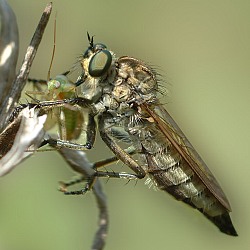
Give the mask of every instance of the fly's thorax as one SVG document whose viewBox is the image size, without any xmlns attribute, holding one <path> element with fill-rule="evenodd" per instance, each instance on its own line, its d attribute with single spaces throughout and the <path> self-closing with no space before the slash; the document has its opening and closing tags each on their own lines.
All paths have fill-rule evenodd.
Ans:
<svg viewBox="0 0 250 250">
<path fill-rule="evenodd" d="M 102 107 L 101 106 L 105 107 L 105 111 L 106 111 L 114 116 L 121 116 L 119 117 L 126 116 L 131 116 L 135 111 L 130 103 L 126 102 L 118 102 L 114 97 L 112 94 L 113 93 L 109 94 L 105 93 L 107 94 L 103 94 L 101 101 L 94 106 L 98 107 Z"/>
<path fill-rule="evenodd" d="M 95 102 L 100 99 L 100 98 L 102 95 L 103 89 L 101 85 L 100 84 L 100 79 L 95 78 L 91 77 L 87 77 L 84 82 L 84 83 L 77 87 L 77 92 L 78 96 L 92 101 Z"/>
<path fill-rule="evenodd" d="M 131 97 L 132 92 L 130 86 L 127 84 L 122 84 L 115 86 L 113 89 L 112 93 L 113 97 L 116 101 L 120 103 L 123 102 L 129 101 L 131 98 Z"/>
<path fill-rule="evenodd" d="M 141 94 L 145 95 L 150 94 L 156 94 L 156 92 L 158 88 L 157 79 L 155 74 L 153 70 L 147 65 L 143 62 L 139 60 L 132 57 L 125 56 L 119 58 L 117 64 L 118 72 L 118 76 L 123 77 L 121 78 L 126 79 L 127 84 L 128 84 L 134 89 Z"/>
<path fill-rule="evenodd" d="M 103 95 L 102 100 L 102 101 L 104 105 L 107 109 L 108 110 L 117 110 L 119 106 L 119 103 L 113 98 L 111 97 L 113 96 L 107 93 Z"/>
</svg>

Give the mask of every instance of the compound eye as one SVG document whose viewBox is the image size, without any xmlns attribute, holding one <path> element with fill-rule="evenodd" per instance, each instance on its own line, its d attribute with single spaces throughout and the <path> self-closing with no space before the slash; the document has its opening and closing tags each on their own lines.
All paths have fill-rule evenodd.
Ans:
<svg viewBox="0 0 250 250">
<path fill-rule="evenodd" d="M 112 61 L 112 57 L 111 53 L 107 50 L 101 50 L 95 54 L 91 59 L 89 63 L 89 70 L 88 68 L 89 74 L 93 77 L 99 77 L 106 73 L 110 66 Z"/>
<path fill-rule="evenodd" d="M 94 44 L 93 49 L 94 53 L 95 52 L 99 50 L 106 50 L 107 48 L 107 46 L 101 43 L 96 43 L 98 44 Z"/>
</svg>

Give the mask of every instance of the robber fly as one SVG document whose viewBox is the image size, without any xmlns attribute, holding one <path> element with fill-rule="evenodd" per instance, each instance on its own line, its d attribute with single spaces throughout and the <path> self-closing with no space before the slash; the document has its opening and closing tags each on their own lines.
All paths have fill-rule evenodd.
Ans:
<svg viewBox="0 0 250 250">
<path fill-rule="evenodd" d="M 118 58 L 104 44 L 98 43 L 94 44 L 93 38 L 88 35 L 89 46 L 81 58 L 82 73 L 75 84 L 80 89 L 78 97 L 51 102 L 40 103 L 37 108 L 41 109 L 71 104 L 83 107 L 88 110 L 89 116 L 86 144 L 82 145 L 58 140 L 53 142 L 59 147 L 63 146 L 79 150 L 90 149 L 94 143 L 97 125 L 102 139 L 115 155 L 120 160 L 136 173 L 135 174 L 115 173 L 96 171 L 95 177 L 107 176 L 131 179 L 136 178 L 141 179 L 148 175 L 157 188 L 165 191 L 177 199 L 200 211 L 224 233 L 234 236 L 238 236 L 229 215 L 231 210 L 230 205 L 224 193 L 213 175 L 180 129 L 160 102 L 158 97 L 159 89 L 159 77 L 151 67 L 142 61 L 132 57 L 124 56 Z M 91 188 L 90 180 L 84 189 L 78 192 L 66 192 L 73 194 L 84 193 Z M 132 154 L 124 149 L 124 142 L 135 148 Z"/>
</svg>

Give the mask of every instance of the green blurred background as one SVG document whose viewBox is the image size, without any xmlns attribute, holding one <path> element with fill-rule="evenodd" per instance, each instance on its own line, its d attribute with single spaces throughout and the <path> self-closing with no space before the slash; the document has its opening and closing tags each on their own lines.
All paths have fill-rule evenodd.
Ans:
<svg viewBox="0 0 250 250">
<path fill-rule="evenodd" d="M 238 239 L 223 234 L 199 213 L 176 201 L 163 192 L 156 192 L 144 185 L 144 181 L 139 181 L 136 185 L 119 180 L 102 181 L 108 198 L 110 221 L 110 226 L 106 249 L 188 249 L 250 249 L 250 214 L 249 184 L 250 100 L 250 1 L 222 0 L 205 0 L 117 1 L 54 0 L 53 14 L 41 44 L 29 76 L 39 78 L 46 78 L 53 44 L 53 19 L 57 12 L 57 34 L 56 53 L 52 71 L 52 76 L 67 70 L 75 63 L 77 58 L 87 47 L 86 31 L 95 36 L 95 41 L 104 43 L 119 56 L 131 55 L 156 66 L 168 84 L 169 95 L 165 100 L 167 108 L 219 181 L 228 197 L 233 210 L 232 219 L 239 234 Z M 40 250 L 50 250 L 89 249 L 96 228 L 97 218 L 97 210 L 94 196 L 90 193 L 84 196 L 67 197 L 57 191 L 58 181 L 70 179 L 74 174 L 56 152 L 37 153 L 0 180 L 0 249 L 15 250 L 33 249 Z M 47 1 L 11 0 L 10 4 L 16 13 L 20 32 L 20 47 L 19 66 Z M 92 162 L 110 155 L 109 151 L 99 139 L 94 149 L 87 153 Z M 128 171 L 124 165 L 121 171 Z"/>
</svg>

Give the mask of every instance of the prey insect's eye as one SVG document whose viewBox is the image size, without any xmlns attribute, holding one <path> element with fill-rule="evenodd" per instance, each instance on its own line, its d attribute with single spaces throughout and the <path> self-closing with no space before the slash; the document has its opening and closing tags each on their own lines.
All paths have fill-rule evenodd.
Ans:
<svg viewBox="0 0 250 250">
<path fill-rule="evenodd" d="M 110 66 L 112 61 L 112 57 L 111 53 L 107 50 L 101 50 L 95 54 L 91 59 L 89 63 L 89 69 L 88 67 L 89 74 L 93 77 L 99 77 L 106 73 Z"/>
</svg>

